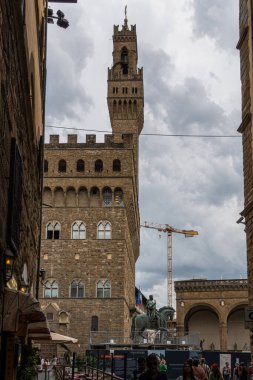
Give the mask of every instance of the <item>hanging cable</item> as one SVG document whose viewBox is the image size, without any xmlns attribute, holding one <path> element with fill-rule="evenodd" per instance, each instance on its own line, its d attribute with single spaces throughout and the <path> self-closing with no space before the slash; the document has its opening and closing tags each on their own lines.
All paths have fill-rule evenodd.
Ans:
<svg viewBox="0 0 253 380">
<path fill-rule="evenodd" d="M 241 135 L 215 135 L 195 134 L 174 134 L 154 133 L 141 133 L 140 136 L 148 136 L 169 137 L 184 137 L 205 138 L 241 138 Z M 56 126 L 46 125 L 47 128 L 63 129 L 68 130 L 73 130 L 89 132 L 104 133 L 112 133 L 112 131 L 106 130 L 101 130 L 89 129 L 70 127 Z M 122 132 L 114 132 L 114 135 L 118 133 L 122 134 Z"/>
</svg>

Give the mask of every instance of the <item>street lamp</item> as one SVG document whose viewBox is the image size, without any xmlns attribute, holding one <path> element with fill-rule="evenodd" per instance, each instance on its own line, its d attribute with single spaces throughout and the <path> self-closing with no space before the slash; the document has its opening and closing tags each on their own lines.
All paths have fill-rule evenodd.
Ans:
<svg viewBox="0 0 253 380">
<path fill-rule="evenodd" d="M 20 287 L 19 290 L 23 293 L 28 293 L 29 285 L 22 279 L 20 283 Z"/>
<path fill-rule="evenodd" d="M 4 278 L 5 284 L 12 278 L 13 274 L 14 265 L 15 257 L 12 252 L 12 251 L 7 248 L 4 255 Z"/>
<path fill-rule="evenodd" d="M 52 19 L 57 19 L 57 24 L 60 28 L 61 27 L 65 29 L 68 28 L 69 24 L 69 21 L 63 17 L 65 17 L 65 14 L 60 10 L 59 10 L 56 12 L 57 16 L 54 16 L 53 9 L 49 8 L 48 11 L 47 18 L 47 22 L 51 24 L 54 24 L 54 20 Z"/>
</svg>

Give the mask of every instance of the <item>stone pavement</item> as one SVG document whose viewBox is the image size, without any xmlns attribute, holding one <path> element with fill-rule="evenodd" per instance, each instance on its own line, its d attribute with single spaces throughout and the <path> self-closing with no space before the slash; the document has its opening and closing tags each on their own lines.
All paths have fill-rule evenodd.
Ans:
<svg viewBox="0 0 253 380">
<path fill-rule="evenodd" d="M 45 372 L 44 369 L 43 371 L 38 373 L 37 380 L 55 380 L 54 371 L 50 370 Z"/>
</svg>

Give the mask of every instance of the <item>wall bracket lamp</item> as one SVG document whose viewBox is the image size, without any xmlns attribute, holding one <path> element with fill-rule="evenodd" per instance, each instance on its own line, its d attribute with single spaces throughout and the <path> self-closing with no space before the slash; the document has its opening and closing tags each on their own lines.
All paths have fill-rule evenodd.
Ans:
<svg viewBox="0 0 253 380">
<path fill-rule="evenodd" d="M 4 275 L 5 283 L 6 283 L 12 278 L 13 274 L 14 267 L 15 257 L 11 250 L 7 248 L 4 255 Z"/>
<path fill-rule="evenodd" d="M 40 281 L 43 286 L 44 284 L 44 283 L 46 271 L 44 268 L 41 268 L 39 271 L 39 276 L 41 280 Z"/>
</svg>

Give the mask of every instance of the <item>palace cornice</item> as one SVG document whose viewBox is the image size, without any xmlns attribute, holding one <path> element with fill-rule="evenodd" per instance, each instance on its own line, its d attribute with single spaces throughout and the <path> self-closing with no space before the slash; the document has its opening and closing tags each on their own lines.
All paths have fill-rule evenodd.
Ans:
<svg viewBox="0 0 253 380">
<path fill-rule="evenodd" d="M 197 292 L 212 291 L 231 290 L 247 290 L 248 286 L 248 282 L 247 279 L 242 279 L 238 280 L 234 279 L 236 280 L 199 280 L 179 281 L 175 281 L 174 285 L 176 293 L 177 292 L 182 291 Z"/>
</svg>

